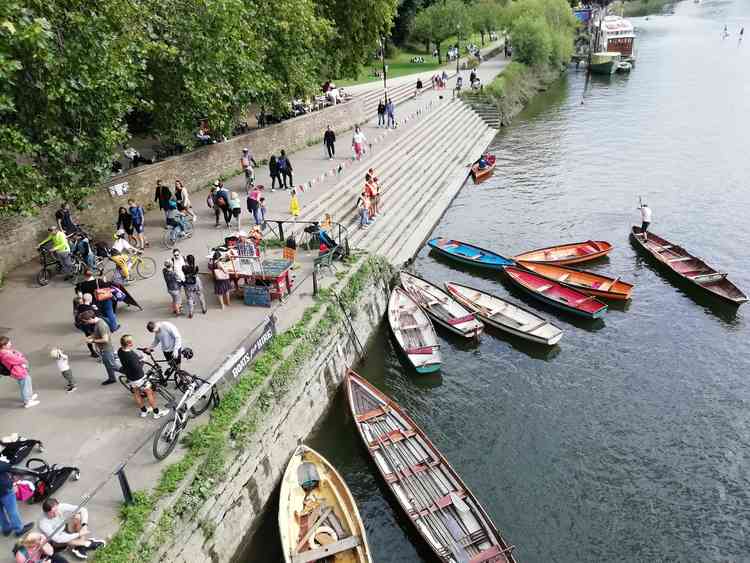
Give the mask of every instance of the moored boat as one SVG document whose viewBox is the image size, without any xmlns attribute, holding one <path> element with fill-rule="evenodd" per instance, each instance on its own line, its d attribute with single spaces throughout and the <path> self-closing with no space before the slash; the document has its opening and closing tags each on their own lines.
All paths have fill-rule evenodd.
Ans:
<svg viewBox="0 0 750 563">
<path fill-rule="evenodd" d="M 492 175 L 496 165 L 496 156 L 489 154 L 484 155 L 487 165 L 485 168 L 480 168 L 478 162 L 471 166 L 471 174 L 475 183 L 476 184 L 480 183 Z"/>
<path fill-rule="evenodd" d="M 653 258 L 664 268 L 686 282 L 691 286 L 710 296 L 715 297 L 726 303 L 738 306 L 748 301 L 747 295 L 743 292 L 727 278 L 727 274 L 718 271 L 706 264 L 703 260 L 692 255 L 685 249 L 669 241 L 650 232 L 650 230 L 645 238 L 640 227 L 633 226 L 631 230 L 631 238 L 637 246 Z"/>
<path fill-rule="evenodd" d="M 501 270 L 504 266 L 514 264 L 513 260 L 504 257 L 496 253 L 465 242 L 440 237 L 436 237 L 428 241 L 427 245 L 442 255 L 468 265 L 497 270 Z"/>
<path fill-rule="evenodd" d="M 418 373 L 431 373 L 439 370 L 441 365 L 441 359 L 437 337 L 435 330 L 429 318 L 407 292 L 396 286 L 391 293 L 388 306 L 388 319 L 395 338 L 405 355 Z"/>
<path fill-rule="evenodd" d="M 478 338 L 483 331 L 484 326 L 473 313 L 457 302 L 440 288 L 421 278 L 404 271 L 400 271 L 400 280 L 403 287 L 420 307 L 436 322 L 452 332 L 467 338 Z"/>
<path fill-rule="evenodd" d="M 589 64 L 589 68 L 592 73 L 602 75 L 610 75 L 614 73 L 619 65 L 620 61 L 620 52 L 600 52 L 592 54 Z"/>
<path fill-rule="evenodd" d="M 515 256 L 515 261 L 522 261 L 561 265 L 571 264 L 584 262 L 600 258 L 606 255 L 614 248 L 611 243 L 604 241 L 594 241 L 590 240 L 588 241 L 547 247 L 526 252 Z"/>
<path fill-rule="evenodd" d="M 488 293 L 483 292 L 474 288 L 452 282 L 445 282 L 446 290 L 460 303 L 475 313 L 485 323 L 505 332 L 536 343 L 552 346 L 559 342 L 564 332 L 537 314 L 515 304 Z"/>
<path fill-rule="evenodd" d="M 372 563 L 364 526 L 354 499 L 344 480 L 327 460 L 313 449 L 300 444 L 291 457 L 282 479 L 278 518 L 282 547 L 286 563 L 298 563 L 320 561 L 335 563 Z"/>
<path fill-rule="evenodd" d="M 513 563 L 512 546 L 507 544 L 480 503 L 439 451 L 424 433 L 399 405 L 350 369 L 346 379 L 346 392 L 353 417 L 361 438 L 386 484 L 393 493 L 399 505 L 440 562 L 447 563 Z"/>
<path fill-rule="evenodd" d="M 600 318 L 607 310 L 607 305 L 599 301 L 594 297 L 541 276 L 527 270 L 512 266 L 508 266 L 504 269 L 512 281 L 531 295 L 544 302 L 573 314 L 591 319 Z"/>
<path fill-rule="evenodd" d="M 615 278 L 556 265 L 519 261 L 518 265 L 539 275 L 597 297 L 615 300 L 628 300 L 631 296 L 633 285 L 629 283 L 621 281 L 619 277 Z"/>
</svg>

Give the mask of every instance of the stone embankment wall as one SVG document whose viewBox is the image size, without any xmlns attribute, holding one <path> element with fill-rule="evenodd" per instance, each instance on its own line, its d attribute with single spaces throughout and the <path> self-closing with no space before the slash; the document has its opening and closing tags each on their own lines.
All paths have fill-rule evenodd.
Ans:
<svg viewBox="0 0 750 563">
<path fill-rule="evenodd" d="M 366 346 L 367 337 L 373 333 L 385 314 L 390 291 L 384 278 L 371 275 L 350 310 L 357 312 L 350 324 L 346 317 L 342 316 L 309 360 L 299 365 L 290 387 L 259 423 L 248 445 L 239 450 L 222 473 L 221 483 L 213 485 L 209 497 L 193 517 L 173 522 L 167 533 L 152 532 L 159 537 L 160 548 L 152 560 L 173 563 L 192 563 L 197 561 L 232 562 L 256 531 L 267 503 L 272 499 L 292 452 L 327 411 L 344 378 L 348 367 L 356 363 L 361 353 L 360 344 L 352 335 L 352 330 L 358 335 L 362 345 Z M 172 506 L 161 506 L 162 514 L 172 512 Z"/>
<path fill-rule="evenodd" d="M 119 206 L 127 206 L 127 199 L 132 198 L 144 205 L 153 205 L 156 180 L 160 179 L 170 185 L 179 177 L 190 191 L 202 189 L 221 175 L 227 176 L 239 171 L 241 150 L 245 147 L 250 148 L 257 160 L 265 159 L 283 149 L 290 152 L 304 148 L 309 143 L 322 138 L 326 125 L 330 124 L 337 132 L 346 130 L 367 120 L 366 108 L 360 100 L 355 99 L 350 102 L 302 116 L 236 137 L 224 142 L 208 146 L 150 165 L 140 166 L 125 174 L 113 178 L 87 199 L 85 209 L 72 211 L 75 219 L 82 224 L 90 225 L 95 235 L 105 237 L 111 236 Z M 61 202 L 55 202 L 40 209 L 38 213 L 30 217 L 0 218 L 0 248 L 6 249 L 0 256 L 0 279 L 8 271 L 36 257 L 36 245 L 46 234 L 46 229 L 55 222 L 53 215 Z M 121 196 L 110 195 L 109 187 L 124 182 L 128 182 L 128 193 Z"/>
</svg>

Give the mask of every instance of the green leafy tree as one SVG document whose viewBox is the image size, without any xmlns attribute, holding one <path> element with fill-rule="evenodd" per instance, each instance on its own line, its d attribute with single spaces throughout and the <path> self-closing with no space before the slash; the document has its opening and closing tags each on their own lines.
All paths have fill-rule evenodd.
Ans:
<svg viewBox="0 0 750 563">
<path fill-rule="evenodd" d="M 470 5 L 468 8 L 473 30 L 480 34 L 482 46 L 485 44 L 485 38 L 489 33 L 498 29 L 503 19 L 504 4 L 494 0 L 481 0 L 475 4 Z"/>
<path fill-rule="evenodd" d="M 509 6 L 504 18 L 504 27 L 510 29 L 514 58 L 520 62 L 533 66 L 549 64 L 555 66 L 568 61 L 573 51 L 573 42 L 577 23 L 566 0 L 516 0 Z"/>
<path fill-rule="evenodd" d="M 540 66 L 548 63 L 552 48 L 551 42 L 546 23 L 541 19 L 525 15 L 516 21 L 512 29 L 511 36 L 513 48 L 513 56 L 516 61 L 532 66 Z"/>
<path fill-rule="evenodd" d="M 135 102 L 142 68 L 132 26 L 136 15 L 127 0 L 112 0 L 94 3 L 65 0 L 10 2 L 6 1 L 0 20 L 0 183 L 18 198 L 14 205 L 2 208 L 4 214 L 11 212 L 29 212 L 56 196 L 75 201 L 80 199 L 108 174 L 116 148 L 127 137 L 122 118 Z"/>
<path fill-rule="evenodd" d="M 415 21 L 414 35 L 425 42 L 428 51 L 432 44 L 438 51 L 438 60 L 442 63 L 442 43 L 450 37 L 467 33 L 471 28 L 471 21 L 467 7 L 461 0 L 446 0 L 436 3 L 418 12 Z"/>
<path fill-rule="evenodd" d="M 393 26 L 391 32 L 391 39 L 396 45 L 403 46 L 409 39 L 414 30 L 416 13 L 418 9 L 422 4 L 421 0 L 400 0 L 396 15 L 394 18 Z"/>
<path fill-rule="evenodd" d="M 398 0 L 317 0 L 317 7 L 321 15 L 333 22 L 335 32 L 330 40 L 324 42 L 329 76 L 357 76 L 363 65 L 378 47 L 380 36 L 390 31 L 396 12 Z"/>
</svg>

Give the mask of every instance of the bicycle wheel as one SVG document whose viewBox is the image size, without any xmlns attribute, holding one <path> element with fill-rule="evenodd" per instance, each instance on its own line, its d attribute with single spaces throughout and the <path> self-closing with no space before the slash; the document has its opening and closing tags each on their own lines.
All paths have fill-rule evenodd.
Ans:
<svg viewBox="0 0 750 563">
<path fill-rule="evenodd" d="M 40 270 L 36 276 L 37 283 L 41 286 L 45 286 L 49 283 L 50 279 L 50 273 L 46 267 Z"/>
<path fill-rule="evenodd" d="M 158 460 L 162 460 L 169 456 L 178 443 L 180 434 L 182 430 L 182 427 L 176 413 L 164 421 L 154 437 L 152 450 L 154 457 Z"/>
<path fill-rule="evenodd" d="M 176 243 L 176 237 L 174 233 L 174 229 L 169 229 L 164 232 L 164 234 L 162 242 L 165 248 L 171 249 Z"/>
<path fill-rule="evenodd" d="M 201 398 L 196 401 L 194 405 L 190 409 L 190 413 L 192 418 L 198 417 L 206 411 L 210 407 L 214 400 L 214 389 L 212 388 L 209 392 L 205 393 Z"/>
<path fill-rule="evenodd" d="M 141 256 L 139 261 L 136 266 L 136 272 L 138 276 L 142 279 L 148 279 L 154 276 L 156 272 L 156 262 L 153 258 Z"/>
</svg>

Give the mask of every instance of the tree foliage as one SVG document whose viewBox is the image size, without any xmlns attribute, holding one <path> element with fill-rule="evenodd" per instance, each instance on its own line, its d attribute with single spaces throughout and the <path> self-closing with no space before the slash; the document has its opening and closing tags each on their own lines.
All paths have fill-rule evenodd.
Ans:
<svg viewBox="0 0 750 563">
<path fill-rule="evenodd" d="M 504 17 L 504 7 L 507 2 L 500 2 L 496 0 L 478 0 L 480 1 L 469 6 L 468 8 L 473 30 L 480 34 L 482 43 L 484 46 L 485 38 L 491 31 L 495 31 L 499 28 Z"/>
<path fill-rule="evenodd" d="M 451 36 L 465 34 L 471 30 L 472 24 L 467 7 L 461 0 L 445 0 L 434 4 L 418 12 L 415 21 L 414 33 L 416 37 L 427 44 L 433 44 L 438 51 L 439 62 L 442 62 L 442 43 Z"/>
<path fill-rule="evenodd" d="M 569 60 L 573 50 L 573 42 L 577 22 L 571 11 L 569 4 L 566 0 L 515 0 L 505 14 L 505 27 L 510 29 L 513 48 L 513 56 L 517 61 L 533 66 L 550 65 L 557 66 Z"/>
</svg>

